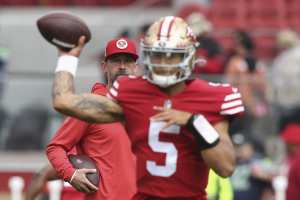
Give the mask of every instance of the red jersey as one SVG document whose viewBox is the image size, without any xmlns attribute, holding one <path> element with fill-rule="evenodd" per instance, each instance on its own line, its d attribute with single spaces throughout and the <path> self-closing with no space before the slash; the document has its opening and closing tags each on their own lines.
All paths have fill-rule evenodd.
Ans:
<svg viewBox="0 0 300 200">
<path fill-rule="evenodd" d="M 59 129 L 54 137 L 47 146 L 47 155 L 49 160 L 60 176 L 65 180 L 70 180 L 75 170 L 70 163 L 67 156 L 67 152 L 75 146 L 77 150 L 78 154 L 85 154 L 95 161 L 100 172 L 101 178 L 98 191 L 97 192 L 86 195 L 86 199 L 95 200 L 121 200 L 119 199 L 129 200 L 136 192 L 136 161 L 131 149 L 130 141 L 122 123 L 100 124 L 89 124 L 74 118 L 68 117 Z M 93 88 L 93 93 L 104 95 L 107 91 L 103 84 L 96 84 Z"/>
<path fill-rule="evenodd" d="M 228 116 L 232 117 L 245 109 L 242 105 L 241 96 L 236 89 L 227 84 L 215 84 L 200 80 L 187 81 L 187 86 L 182 92 L 173 96 L 169 96 L 160 90 L 157 86 L 150 83 L 142 77 L 120 77 L 113 85 L 108 94 L 108 97 L 117 100 L 123 109 L 126 121 L 126 128 L 132 143 L 132 147 L 137 159 L 137 176 L 138 192 L 152 196 L 161 197 L 177 197 L 192 199 L 206 199 L 205 189 L 207 184 L 208 172 L 208 168 L 201 157 L 200 150 L 194 137 L 186 128 L 175 125 L 161 131 L 164 122 L 150 122 L 150 117 L 158 113 L 153 108 L 153 106 L 162 106 L 168 104 L 172 106 L 172 108 L 193 113 L 199 113 L 205 116 L 210 123 L 213 124 L 225 120 Z"/>
<path fill-rule="evenodd" d="M 299 191 L 300 185 L 300 150 L 298 150 L 290 159 L 290 166 L 288 174 L 288 184 L 286 192 L 286 200 L 299 200 L 300 198 L 300 189 Z"/>
</svg>

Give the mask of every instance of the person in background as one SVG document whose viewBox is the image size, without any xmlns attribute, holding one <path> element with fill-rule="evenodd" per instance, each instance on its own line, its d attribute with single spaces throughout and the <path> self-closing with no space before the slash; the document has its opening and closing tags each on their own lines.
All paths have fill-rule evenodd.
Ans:
<svg viewBox="0 0 300 200">
<path fill-rule="evenodd" d="M 300 92 L 299 88 L 300 82 L 300 41 L 299 37 L 295 31 L 289 30 L 283 30 L 278 33 L 277 38 L 277 46 L 280 52 L 274 61 L 271 70 L 271 77 L 272 77 L 270 81 L 272 85 L 272 96 L 270 97 L 279 115 L 279 123 L 281 127 L 277 128 L 281 129 L 283 124 L 287 121 L 292 121 L 295 119 L 290 119 L 291 113 L 300 113 Z"/>
<path fill-rule="evenodd" d="M 9 52 L 7 48 L 0 46 L 0 149 L 2 149 L 4 147 L 5 143 L 5 137 L 3 133 L 3 128 L 5 127 L 7 120 L 9 117 L 9 115 L 7 111 L 3 105 L 2 104 L 2 100 L 5 87 L 5 85 L 7 77 L 7 68 L 8 56 Z"/>
<path fill-rule="evenodd" d="M 287 151 L 287 163 L 288 171 L 287 175 L 288 179 L 288 183 L 286 191 L 286 200 L 296 200 L 300 199 L 300 118 L 298 118 L 299 122 L 292 122 L 286 125 L 282 132 L 281 133 L 281 137 L 284 142 L 285 142 Z"/>
<path fill-rule="evenodd" d="M 243 118 L 236 121 L 232 124 L 233 129 L 229 132 L 233 133 L 241 131 L 245 134 L 249 135 L 253 135 L 257 134 L 261 135 L 262 131 L 258 129 L 254 128 L 255 123 L 259 123 L 258 119 L 266 115 L 268 111 L 267 107 L 266 92 L 265 71 L 263 65 L 259 64 L 253 53 L 255 47 L 251 37 L 246 31 L 236 30 L 233 34 L 234 43 L 234 47 L 225 60 L 225 68 L 224 70 L 225 82 L 227 82 L 238 88 L 242 95 L 242 98 L 245 103 L 245 108 L 246 112 Z"/>
<path fill-rule="evenodd" d="M 223 60 L 221 56 L 221 47 L 217 41 L 211 35 L 212 29 L 213 31 L 213 26 L 211 22 L 202 14 L 198 12 L 193 12 L 185 18 L 187 22 L 193 31 L 199 44 L 197 48 L 196 55 L 197 57 L 206 61 L 205 63 L 197 63 L 193 72 L 195 74 L 223 74 Z"/>
<path fill-rule="evenodd" d="M 231 181 L 234 192 L 234 200 L 247 200 L 260 199 L 264 196 L 266 196 L 266 193 L 272 190 L 271 183 L 273 176 L 272 171 L 269 170 L 271 165 L 270 161 L 263 156 L 263 155 L 256 151 L 258 148 L 258 144 L 248 137 L 240 133 L 235 133 L 232 138 L 235 146 L 237 157 L 237 165 L 235 171 L 231 177 Z"/>
<path fill-rule="evenodd" d="M 234 48 L 232 52 L 229 56 L 225 65 L 225 72 L 226 80 L 236 86 L 240 89 L 244 99 L 246 108 L 251 115 L 256 116 L 264 115 L 266 111 L 265 108 L 260 106 L 260 102 L 257 98 L 261 97 L 264 101 L 265 84 L 264 80 L 264 70 L 263 66 L 259 64 L 253 53 L 255 47 L 251 37 L 247 32 L 239 30 L 233 33 L 234 41 Z M 258 96 L 260 91 L 262 96 Z"/>
<path fill-rule="evenodd" d="M 7 72 L 7 65 L 9 53 L 8 49 L 4 47 L 0 46 L 0 99 L 2 99 L 3 92 L 5 85 L 6 78 Z"/>
<path fill-rule="evenodd" d="M 125 200 L 130 200 L 136 192 L 136 163 L 135 158 L 131 150 L 131 144 L 127 134 L 123 126 L 120 122 L 104 124 L 89 124 L 74 118 L 67 117 L 59 129 L 47 146 L 47 155 L 50 162 L 60 178 L 68 182 L 79 191 L 87 193 L 86 199 L 104 200 L 118 200 L 121 198 Z M 125 75 L 134 75 L 137 68 L 136 61 L 138 57 L 135 45 L 133 41 L 125 38 L 118 38 L 108 42 L 105 51 L 105 58 L 101 66 L 107 78 L 107 86 L 97 83 L 93 86 L 92 93 L 99 95 L 105 95 L 108 89 L 112 87 L 112 83 L 118 76 Z M 101 175 L 101 180 L 98 186 L 95 186 L 88 181 L 86 177 L 86 173 L 93 173 L 94 169 L 74 169 L 68 159 L 68 155 L 73 148 L 76 148 L 76 154 L 85 154 L 95 161 Z M 48 168 L 45 172 L 45 178 L 52 170 Z"/>
</svg>

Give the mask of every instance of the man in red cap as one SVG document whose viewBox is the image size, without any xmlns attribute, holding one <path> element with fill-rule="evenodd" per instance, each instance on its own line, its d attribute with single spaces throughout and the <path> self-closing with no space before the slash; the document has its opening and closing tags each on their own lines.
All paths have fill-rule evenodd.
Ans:
<svg viewBox="0 0 300 200">
<path fill-rule="evenodd" d="M 282 130 L 281 136 L 286 145 L 287 148 L 288 160 L 289 169 L 288 174 L 288 184 L 286 192 L 286 200 L 296 200 L 300 199 L 300 124 L 298 123 L 291 123 L 286 126 L 283 131 Z"/>
<path fill-rule="evenodd" d="M 104 76 L 107 78 L 107 87 L 110 88 L 113 82 L 118 76 L 123 75 L 136 74 L 137 70 L 136 63 L 137 58 L 138 60 L 138 55 L 137 55 L 135 43 L 131 40 L 125 38 L 122 38 L 118 39 L 114 39 L 108 42 L 105 49 L 105 57 L 103 62 L 102 63 L 103 71 L 108 75 Z"/>
<path fill-rule="evenodd" d="M 124 128 L 121 122 L 105 124 L 90 124 L 71 117 L 67 117 L 55 135 L 47 146 L 47 155 L 49 160 L 53 167 L 45 167 L 40 176 L 44 183 L 48 180 L 56 176 L 68 182 L 79 191 L 87 193 L 86 199 L 93 200 L 129 200 L 136 192 L 136 177 L 135 158 L 132 153 L 130 141 Z M 107 81 L 107 85 L 96 83 L 92 89 L 92 93 L 100 95 L 105 95 L 115 79 L 121 75 L 131 75 L 135 74 L 137 67 L 136 61 L 138 58 L 134 42 L 125 38 L 121 38 L 112 40 L 108 42 L 105 50 L 105 58 L 101 65 L 105 73 Z M 76 148 L 78 154 L 85 154 L 94 160 L 100 172 L 101 177 L 99 185 L 95 186 L 86 179 L 86 174 L 96 172 L 92 169 L 74 169 L 68 159 L 68 155 L 73 148 Z M 37 191 L 42 189 L 42 184 L 38 185 L 32 184 L 27 199 L 33 199 L 38 193 Z"/>
</svg>

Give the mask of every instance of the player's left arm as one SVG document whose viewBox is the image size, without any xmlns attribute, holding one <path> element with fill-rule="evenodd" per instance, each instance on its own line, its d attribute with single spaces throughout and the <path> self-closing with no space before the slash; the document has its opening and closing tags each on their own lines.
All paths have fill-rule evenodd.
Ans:
<svg viewBox="0 0 300 200">
<path fill-rule="evenodd" d="M 229 136 L 228 129 L 229 124 L 228 121 L 221 121 L 212 126 L 216 131 L 217 132 L 219 137 L 218 142 L 216 145 L 210 148 L 207 148 L 201 151 L 202 156 L 206 164 L 216 172 L 219 176 L 226 177 L 231 176 L 235 168 L 235 162 L 236 160 L 235 153 L 233 145 Z"/>
</svg>

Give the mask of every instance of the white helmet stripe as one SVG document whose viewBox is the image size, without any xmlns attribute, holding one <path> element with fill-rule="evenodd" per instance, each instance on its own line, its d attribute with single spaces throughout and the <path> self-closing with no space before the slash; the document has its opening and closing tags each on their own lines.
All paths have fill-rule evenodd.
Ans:
<svg viewBox="0 0 300 200">
<path fill-rule="evenodd" d="M 162 23 L 162 24 L 159 35 L 160 35 L 160 38 L 158 38 L 162 41 L 165 41 L 169 38 L 167 38 L 171 29 L 171 26 L 174 24 L 172 23 L 175 19 L 174 16 L 167 16 Z"/>
</svg>

